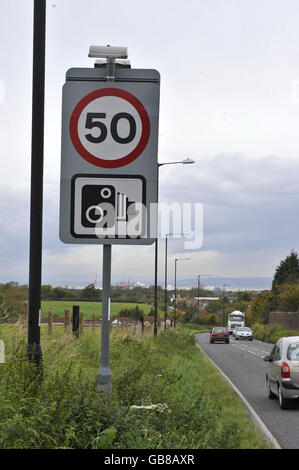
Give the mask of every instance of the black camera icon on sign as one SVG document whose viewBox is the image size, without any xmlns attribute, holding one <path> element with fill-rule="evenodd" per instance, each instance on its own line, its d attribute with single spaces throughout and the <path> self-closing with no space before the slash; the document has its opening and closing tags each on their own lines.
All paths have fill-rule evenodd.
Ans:
<svg viewBox="0 0 299 470">
<path fill-rule="evenodd" d="M 90 228 L 98 227 L 99 228 L 107 229 L 115 227 L 117 223 L 122 221 L 124 222 L 128 221 L 128 217 L 132 212 L 132 206 L 136 203 L 133 201 L 129 201 L 128 196 L 117 191 L 116 187 L 110 184 L 104 185 L 97 185 L 85 184 L 82 189 L 82 202 L 81 223 L 83 227 Z"/>
</svg>

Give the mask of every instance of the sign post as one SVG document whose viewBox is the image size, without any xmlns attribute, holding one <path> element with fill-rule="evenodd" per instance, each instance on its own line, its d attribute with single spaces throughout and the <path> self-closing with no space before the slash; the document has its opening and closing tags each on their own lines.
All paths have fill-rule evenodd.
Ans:
<svg viewBox="0 0 299 470">
<path fill-rule="evenodd" d="M 111 245 L 103 245 L 103 266 L 102 289 L 103 293 L 102 298 L 102 319 L 101 342 L 101 351 L 100 366 L 97 379 L 97 389 L 106 393 L 109 397 L 111 396 L 112 382 L 112 374 L 109 365 L 109 343 L 110 321 L 110 297 L 111 275 L 111 253 L 112 249 Z"/>
<path fill-rule="evenodd" d="M 103 244 L 103 269 L 102 286 L 103 290 L 101 358 L 97 384 L 99 390 L 111 395 L 111 372 L 109 366 L 109 340 L 111 261 L 111 245 L 148 245 L 154 243 L 156 236 L 156 214 L 158 198 L 157 184 L 158 180 L 158 164 L 157 160 L 160 76 L 156 70 L 146 69 L 132 69 L 128 63 L 126 48 L 91 46 L 89 56 L 105 59 L 105 63 L 96 63 L 94 68 L 71 68 L 66 75 L 66 82 L 63 88 L 62 113 L 62 128 L 60 206 L 60 238 L 64 243 L 81 244 Z"/>
</svg>

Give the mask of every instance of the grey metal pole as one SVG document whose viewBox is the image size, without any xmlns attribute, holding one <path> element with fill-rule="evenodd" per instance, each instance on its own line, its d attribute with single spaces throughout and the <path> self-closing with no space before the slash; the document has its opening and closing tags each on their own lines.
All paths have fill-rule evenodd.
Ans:
<svg viewBox="0 0 299 470">
<path fill-rule="evenodd" d="M 110 301 L 111 279 L 111 253 L 112 249 L 111 245 L 103 244 L 103 265 L 102 288 L 102 316 L 101 339 L 101 353 L 100 366 L 97 378 L 97 390 L 105 393 L 110 399 L 112 390 L 112 374 L 109 365 L 109 346 L 110 324 Z"/>
<path fill-rule="evenodd" d="M 175 309 L 174 322 L 174 326 L 176 326 L 176 320 L 177 302 L 177 290 L 176 286 L 177 270 L 177 261 L 186 260 L 190 260 L 190 258 L 176 258 L 175 261 Z"/>
<path fill-rule="evenodd" d="M 198 275 L 198 325 L 200 321 L 200 307 L 199 303 L 200 287 L 200 275 Z"/>
<path fill-rule="evenodd" d="M 158 273 L 158 238 L 156 238 L 155 243 L 155 276 L 154 295 L 154 336 L 158 335 L 157 334 L 157 311 L 158 305 L 157 307 L 158 302 L 157 285 L 158 279 L 157 281 Z"/>
<path fill-rule="evenodd" d="M 223 285 L 223 292 L 222 307 L 222 326 L 224 326 L 224 302 L 225 296 L 224 298 L 225 294 L 225 285 Z"/>
<path fill-rule="evenodd" d="M 166 330 L 167 312 L 167 237 L 173 234 L 166 234 L 166 240 L 165 263 L 165 280 L 164 309 L 164 330 Z M 156 238 L 155 255 L 155 308 L 154 331 L 155 335 L 157 331 L 156 323 L 157 313 L 157 280 L 158 248 L 158 242 Z M 158 183 L 159 175 L 159 167 L 172 164 L 185 164 L 196 163 L 192 159 L 186 158 L 185 160 L 177 162 L 172 162 L 158 163 L 157 186 L 157 199 L 158 201 L 159 189 L 159 181 Z"/>
<path fill-rule="evenodd" d="M 174 322 L 174 326 L 176 326 L 176 318 L 177 302 L 177 295 L 176 280 L 177 274 L 176 276 L 177 272 L 177 259 L 175 259 L 175 305 Z"/>
<path fill-rule="evenodd" d="M 167 275 L 167 257 L 168 239 L 168 234 L 166 234 L 165 254 L 165 282 L 164 305 L 165 303 L 164 308 L 164 330 L 166 330 L 167 314 Z"/>
<path fill-rule="evenodd" d="M 157 324 L 158 304 L 158 291 L 157 293 L 158 285 L 157 287 L 158 279 L 158 233 L 156 233 L 155 248 L 155 277 L 154 298 L 154 336 L 158 335 L 157 334 Z M 158 205 L 159 197 L 159 169 L 160 165 L 158 163 L 157 168 L 157 203 Z M 157 232 L 158 230 L 158 222 L 157 224 Z"/>
</svg>

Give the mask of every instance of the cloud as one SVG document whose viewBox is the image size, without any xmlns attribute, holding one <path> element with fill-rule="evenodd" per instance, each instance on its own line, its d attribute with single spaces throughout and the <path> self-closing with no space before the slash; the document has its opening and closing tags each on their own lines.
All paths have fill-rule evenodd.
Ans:
<svg viewBox="0 0 299 470">
<path fill-rule="evenodd" d="M 299 191 L 298 186 L 299 162 L 274 156 L 253 159 L 243 154 L 220 154 L 201 158 L 198 164 L 180 171 L 176 168 L 171 169 L 167 177 L 161 177 L 161 201 L 171 201 L 175 198 L 183 201 L 204 202 L 204 237 L 203 250 L 216 250 L 223 255 L 228 256 L 226 266 L 220 263 L 218 269 L 227 273 L 231 268 L 242 276 L 248 271 L 251 275 L 271 275 L 279 260 L 293 248 L 297 247 Z M 169 249 L 175 249 L 175 245 Z"/>
<path fill-rule="evenodd" d="M 182 9 L 178 2 L 154 2 L 148 14 L 151 21 L 144 22 L 144 7 L 136 0 L 116 3 L 121 14 L 115 20 L 102 24 L 101 37 L 128 46 L 133 68 L 155 68 L 161 72 L 160 140 L 159 149 L 161 161 L 174 161 L 189 156 L 198 161 L 195 165 L 160 167 L 160 201 L 202 202 L 204 206 L 204 243 L 201 249 L 187 253 L 193 260 L 182 268 L 187 277 L 204 270 L 216 275 L 272 275 L 274 267 L 293 248 L 298 248 L 298 176 L 299 172 L 297 127 L 299 107 L 295 88 L 298 84 L 297 50 L 298 36 L 298 17 L 296 1 L 290 1 L 286 9 L 279 1 L 249 2 L 240 9 L 235 0 L 210 2 L 188 1 L 188 8 Z M 21 0 L 14 2 L 6 2 L 0 34 L 1 40 L 2 73 L 0 81 L 0 128 L 2 163 L 0 178 L 0 277 L 28 280 L 31 113 L 32 10 Z M 101 273 L 101 249 L 93 246 L 69 246 L 61 243 L 58 236 L 60 137 L 61 127 L 61 90 L 67 68 L 93 65 L 87 57 L 88 47 L 99 35 L 99 15 L 114 18 L 115 4 L 88 0 L 89 8 L 82 10 L 82 2 L 72 0 L 71 12 L 68 0 L 60 0 L 56 8 L 49 8 L 47 14 L 44 223 L 43 232 L 43 282 L 85 284 Z M 113 278 L 119 279 L 123 277 L 140 278 L 153 282 L 153 265 L 154 247 L 133 247 L 113 247 Z M 169 240 L 169 263 L 174 257 L 185 254 L 182 240 Z M 163 273 L 164 240 L 159 242 L 159 272 Z M 21 42 L 22 54 L 14 62 L 9 52 L 18 48 Z M 188 62 L 191 72 L 186 73 Z"/>
<path fill-rule="evenodd" d="M 299 162 L 276 157 L 253 159 L 241 154 L 222 154 L 203 158 L 197 165 L 165 168 L 164 174 L 161 178 L 160 200 L 171 202 L 204 202 L 204 243 L 202 249 L 186 252 L 193 259 L 182 267 L 183 277 L 193 277 L 198 271 L 210 273 L 216 276 L 271 276 L 280 260 L 292 249 L 298 247 L 298 209 L 299 197 L 297 186 Z M 44 192 L 43 262 L 43 283 L 85 285 L 97 276 L 101 279 L 102 261 L 102 248 L 98 246 L 66 245 L 60 242 L 58 235 L 59 189 L 57 182 L 46 181 Z M 21 190 L 3 184 L 0 190 L 0 214 L 1 218 L 0 245 L 0 275 L 3 280 L 15 279 L 28 283 L 29 227 L 29 189 Z M 153 284 L 154 274 L 154 246 L 114 246 L 112 275 L 115 282 L 123 279 L 142 280 Z M 170 277 L 174 258 L 186 255 L 183 240 L 170 239 L 168 245 Z M 163 279 L 165 241 L 159 240 L 159 278 Z"/>
</svg>

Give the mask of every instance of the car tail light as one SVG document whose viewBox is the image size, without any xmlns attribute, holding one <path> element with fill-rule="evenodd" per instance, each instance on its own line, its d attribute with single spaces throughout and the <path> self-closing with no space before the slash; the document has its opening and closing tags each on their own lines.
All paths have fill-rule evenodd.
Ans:
<svg viewBox="0 0 299 470">
<path fill-rule="evenodd" d="M 284 378 L 290 378 L 290 368 L 288 364 L 284 362 L 283 362 L 281 366 L 281 377 Z"/>
</svg>

